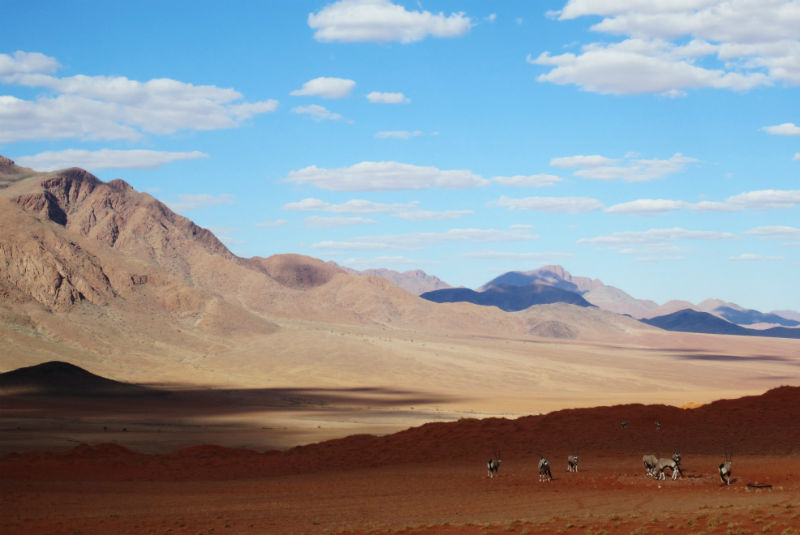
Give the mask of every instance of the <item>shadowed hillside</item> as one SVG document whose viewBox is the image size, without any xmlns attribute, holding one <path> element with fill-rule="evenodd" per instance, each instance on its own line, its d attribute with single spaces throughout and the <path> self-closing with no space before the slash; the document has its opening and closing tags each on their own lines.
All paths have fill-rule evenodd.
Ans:
<svg viewBox="0 0 800 535">
<path fill-rule="evenodd" d="M 708 313 L 700 312 L 690 309 L 685 309 L 674 313 L 649 319 L 643 319 L 642 321 L 656 327 L 671 331 L 748 336 L 776 337 L 785 338 L 800 338 L 800 329 L 785 327 L 776 327 L 762 330 L 745 328 Z"/>
<path fill-rule="evenodd" d="M 593 306 L 579 295 L 571 291 L 565 290 L 545 284 L 534 282 L 524 286 L 513 286 L 507 285 L 495 286 L 480 292 L 465 288 L 448 288 L 425 293 L 420 296 L 424 299 L 439 303 L 467 302 L 483 306 L 494 306 L 502 310 L 510 312 L 523 310 L 535 305 L 557 303 L 566 303 L 586 307 Z"/>
<path fill-rule="evenodd" d="M 680 409 L 672 406 L 639 404 L 566 410 L 515 419 L 466 419 L 449 423 L 430 423 L 386 436 L 359 435 L 293 448 L 283 452 L 258 453 L 250 450 L 195 445 L 166 455 L 145 455 L 112 444 L 84 445 L 59 454 L 29 453 L 8 455 L 0 459 L 0 468 L 6 477 L 32 479 L 52 477 L 55 472 L 63 479 L 92 479 L 91 473 L 104 473 L 103 477 L 146 480 L 155 476 L 172 480 L 252 478 L 267 475 L 358 469 L 397 464 L 469 461 L 481 466 L 488 457 L 500 451 L 506 467 L 518 460 L 546 455 L 552 460 L 579 451 L 582 456 L 597 454 L 624 454 L 637 461 L 644 452 L 667 454 L 679 448 L 688 464 L 693 454 L 720 455 L 733 451 L 735 455 L 795 455 L 800 453 L 800 387 L 783 386 L 760 395 L 719 401 L 694 409 Z"/>
<path fill-rule="evenodd" d="M 93 374 L 77 366 L 65 362 L 53 361 L 18 369 L 4 373 L 0 373 L 0 393 L 6 394 L 13 393 L 22 393 L 44 395 L 90 396 L 111 395 L 140 395 L 149 394 L 158 395 L 157 391 L 141 386 L 112 380 Z"/>
</svg>

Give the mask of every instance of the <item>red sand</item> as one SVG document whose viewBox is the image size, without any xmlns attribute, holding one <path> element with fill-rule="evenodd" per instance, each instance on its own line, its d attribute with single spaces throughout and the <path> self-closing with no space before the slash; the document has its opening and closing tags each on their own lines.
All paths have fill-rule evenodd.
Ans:
<svg viewBox="0 0 800 535">
<path fill-rule="evenodd" d="M 800 387 L 782 387 L 760 396 L 714 403 L 697 409 L 633 405 L 564 411 L 514 420 L 490 419 L 426 425 L 384 437 L 357 436 L 276 452 L 263 453 L 210 446 L 189 447 L 166 455 L 140 454 L 112 444 L 82 445 L 66 452 L 33 452 L 0 458 L 0 487 L 3 510 L 0 533 L 284 533 L 288 532 L 511 533 L 800 533 Z M 669 455 L 674 447 L 682 449 L 685 478 L 660 482 L 646 478 L 640 461 L 643 453 Z M 733 449 L 735 483 L 723 487 L 715 470 L 725 449 Z M 539 484 L 535 467 L 540 452 L 551 459 L 555 481 Z M 497 480 L 486 477 L 485 462 L 498 449 L 504 461 Z M 566 454 L 580 452 L 580 473 L 566 473 Z M 747 483 L 770 484 L 770 489 L 750 490 Z"/>
</svg>

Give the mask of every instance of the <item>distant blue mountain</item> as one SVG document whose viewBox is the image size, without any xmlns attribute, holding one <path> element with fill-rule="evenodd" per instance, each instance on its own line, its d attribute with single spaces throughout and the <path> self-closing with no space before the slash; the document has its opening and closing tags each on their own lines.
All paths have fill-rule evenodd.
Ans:
<svg viewBox="0 0 800 535">
<path fill-rule="evenodd" d="M 794 338 L 800 338 L 800 330 L 786 327 L 778 327 L 762 330 L 745 328 L 708 313 L 696 311 L 691 309 L 684 309 L 673 313 L 653 318 L 639 320 L 645 323 L 670 331 L 751 336 Z"/>
<path fill-rule="evenodd" d="M 766 314 L 753 309 L 741 310 L 726 306 L 721 306 L 714 309 L 715 312 L 731 322 L 741 325 L 749 325 L 757 323 L 763 323 L 776 324 L 788 327 L 800 326 L 800 322 L 790 319 L 785 318 L 777 314 L 771 313 Z"/>
<path fill-rule="evenodd" d="M 484 306 L 495 306 L 503 310 L 512 312 L 522 310 L 538 304 L 567 303 L 585 307 L 594 306 L 576 293 L 537 282 L 530 282 L 523 286 L 501 285 L 492 287 L 484 291 L 480 292 L 465 288 L 449 288 L 423 293 L 420 297 L 437 303 L 454 302 L 468 302 Z"/>
</svg>

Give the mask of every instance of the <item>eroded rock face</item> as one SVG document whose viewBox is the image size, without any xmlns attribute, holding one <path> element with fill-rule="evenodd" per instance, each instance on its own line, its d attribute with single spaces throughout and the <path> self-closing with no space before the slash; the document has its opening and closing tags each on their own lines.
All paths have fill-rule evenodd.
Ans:
<svg viewBox="0 0 800 535">
<path fill-rule="evenodd" d="M 209 253 L 222 255 L 231 259 L 235 256 L 209 231 L 198 226 L 186 218 L 174 213 L 161 203 L 149 195 L 137 192 L 123 180 L 117 179 L 104 183 L 86 171 L 74 167 L 39 179 L 38 183 L 10 199 L 27 212 L 34 214 L 41 219 L 50 221 L 130 255 L 160 263 L 167 262 L 185 264 L 184 258 L 186 251 L 198 245 Z M 189 273 L 189 266 L 181 265 L 182 272 Z"/>
<path fill-rule="evenodd" d="M 106 273 L 98 260 L 75 243 L 54 234 L 50 229 L 36 228 L 28 232 L 19 232 L 0 241 L 0 294 L 13 301 L 26 301 L 28 297 L 53 311 L 65 311 L 81 301 L 103 304 L 117 295 Z"/>
</svg>

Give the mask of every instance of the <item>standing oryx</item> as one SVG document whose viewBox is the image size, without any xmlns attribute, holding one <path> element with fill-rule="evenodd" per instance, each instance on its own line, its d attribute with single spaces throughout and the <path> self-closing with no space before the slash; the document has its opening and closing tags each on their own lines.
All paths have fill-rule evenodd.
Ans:
<svg viewBox="0 0 800 535">
<path fill-rule="evenodd" d="M 726 484 L 726 485 L 730 485 L 731 481 L 732 467 L 732 456 L 726 453 L 725 456 L 725 461 L 719 465 L 719 472 L 722 482 Z"/>
<path fill-rule="evenodd" d="M 549 482 L 552 480 L 552 476 L 549 461 L 542 455 L 538 464 L 539 480 L 540 482 L 545 481 Z"/>
<path fill-rule="evenodd" d="M 659 458 L 656 463 L 655 472 L 659 480 L 665 480 L 666 477 L 664 473 L 665 469 L 669 469 L 673 472 L 671 477 L 674 481 L 678 479 L 679 475 L 683 476 L 680 466 L 681 456 L 680 452 L 674 452 L 671 459 L 665 458 Z"/>
<path fill-rule="evenodd" d="M 576 454 L 577 455 L 572 455 L 568 456 L 568 472 L 577 472 L 578 470 L 578 455 Z"/>
<path fill-rule="evenodd" d="M 493 478 L 498 472 L 502 461 L 499 459 L 499 455 L 495 455 L 496 458 L 490 458 L 487 464 L 488 472 L 488 477 Z"/>
<path fill-rule="evenodd" d="M 642 460 L 646 473 L 646 477 L 656 477 L 656 466 L 658 462 L 658 458 L 654 455 L 648 454 L 643 456 Z"/>
</svg>

